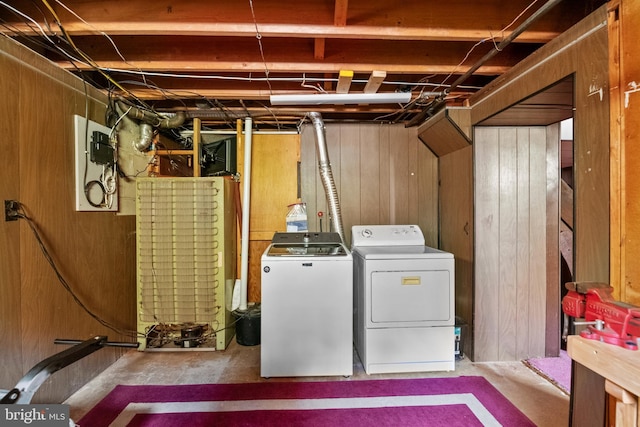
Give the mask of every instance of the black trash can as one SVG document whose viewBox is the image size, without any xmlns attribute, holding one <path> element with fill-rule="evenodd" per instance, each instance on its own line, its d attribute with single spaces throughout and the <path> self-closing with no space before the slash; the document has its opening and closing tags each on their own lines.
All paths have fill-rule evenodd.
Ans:
<svg viewBox="0 0 640 427">
<path fill-rule="evenodd" d="M 260 344 L 261 328 L 261 314 L 260 303 L 247 307 L 247 310 L 237 310 L 233 311 L 234 318 L 236 319 L 236 340 L 238 344 L 245 346 L 252 346 Z"/>
</svg>

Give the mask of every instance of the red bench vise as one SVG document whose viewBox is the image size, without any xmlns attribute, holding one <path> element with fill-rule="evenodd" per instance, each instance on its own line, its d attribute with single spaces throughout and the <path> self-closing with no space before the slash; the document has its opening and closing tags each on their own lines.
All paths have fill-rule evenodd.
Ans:
<svg viewBox="0 0 640 427">
<path fill-rule="evenodd" d="M 584 319 L 584 322 L 574 322 L 575 325 L 584 324 L 589 326 L 579 333 L 584 338 L 597 340 L 632 350 L 638 350 L 638 338 L 640 338 L 640 308 L 629 304 L 614 300 L 612 296 L 613 288 L 607 284 L 596 282 L 569 282 L 564 285 L 569 292 L 562 298 L 562 309 L 565 314 L 576 319 Z"/>
</svg>

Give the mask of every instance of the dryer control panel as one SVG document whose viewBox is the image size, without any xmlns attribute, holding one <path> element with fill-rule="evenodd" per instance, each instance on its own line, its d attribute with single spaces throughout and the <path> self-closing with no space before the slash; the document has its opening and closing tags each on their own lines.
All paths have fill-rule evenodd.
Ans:
<svg viewBox="0 0 640 427">
<path fill-rule="evenodd" d="M 358 225 L 352 227 L 352 246 L 411 246 L 416 245 L 425 246 L 425 241 L 424 236 L 418 225 Z"/>
</svg>

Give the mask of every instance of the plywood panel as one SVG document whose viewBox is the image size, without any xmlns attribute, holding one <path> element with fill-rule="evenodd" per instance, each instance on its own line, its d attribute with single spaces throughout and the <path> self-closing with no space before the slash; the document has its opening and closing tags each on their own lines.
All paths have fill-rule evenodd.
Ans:
<svg viewBox="0 0 640 427">
<path fill-rule="evenodd" d="M 531 218 L 535 213 L 530 212 L 531 196 L 531 179 L 536 170 L 532 168 L 536 165 L 531 165 L 531 156 L 536 144 L 530 141 L 528 128 L 518 128 L 518 133 L 514 148 L 517 159 L 516 170 L 518 174 L 518 181 L 516 190 L 517 198 L 517 233 L 512 237 L 516 242 L 517 248 L 516 263 L 515 261 L 517 295 L 515 300 L 517 313 L 516 326 L 516 331 L 527 330 L 530 314 L 530 276 L 531 272 L 530 257 L 530 243 L 541 236 L 530 228 Z M 521 358 L 529 353 L 529 334 L 517 334 L 517 345 L 514 358 Z"/>
<path fill-rule="evenodd" d="M 399 125 L 343 124 L 327 124 L 326 129 L 326 138 L 331 164 L 343 215 L 343 225 L 347 241 L 350 245 L 351 226 L 357 224 L 378 224 L 415 223 L 420 225 L 433 246 L 437 246 L 437 158 L 418 140 L 415 129 Z M 303 201 L 307 201 L 310 216 L 316 215 L 310 209 L 321 210 L 325 213 L 324 230 L 327 232 L 326 199 L 317 168 L 315 152 L 315 137 L 311 126 L 305 125 L 301 133 L 302 147 L 302 161 L 301 170 L 311 175 L 303 177 Z M 311 230 L 319 231 L 319 221 L 314 221 Z"/>
<path fill-rule="evenodd" d="M 261 281 L 260 254 L 251 252 L 253 248 L 252 242 L 270 241 L 275 232 L 286 232 L 286 217 L 289 205 L 298 202 L 298 163 L 300 159 L 300 134 L 252 134 L 250 214 L 249 235 L 250 242 L 248 263 L 247 294 L 248 302 L 259 302 L 261 293 Z M 240 139 L 238 158 L 241 177 L 244 160 L 244 143 L 246 136 L 242 135 Z M 238 250 L 238 265 L 240 265 L 240 255 Z M 258 249 L 262 248 L 258 243 Z M 301 181 L 301 185 L 306 184 Z"/>
<path fill-rule="evenodd" d="M 528 220 L 528 211 L 526 216 L 522 217 L 523 212 L 518 211 L 519 194 L 517 185 L 520 177 L 520 172 L 517 167 L 517 149 L 518 137 L 516 128 L 499 128 L 498 156 L 499 189 L 497 193 L 498 213 L 499 262 L 498 293 L 494 295 L 500 308 L 498 312 L 498 319 L 499 325 L 498 360 L 514 360 L 516 356 L 516 340 L 518 336 L 517 297 L 521 287 L 526 287 L 527 282 L 519 282 L 517 275 L 520 266 L 517 261 L 519 238 L 516 220 Z"/>
<path fill-rule="evenodd" d="M 21 331 L 19 327 L 21 314 L 20 271 L 21 231 L 23 225 L 18 221 L 4 222 L 0 224 L 0 289 L 2 297 L 0 299 L 0 324 L 5 326 L 0 329 L 0 358 L 3 362 L 3 367 L 0 371 L 0 388 L 6 389 L 15 384 L 21 376 L 22 368 Z M 0 200 L 19 200 L 20 183 L 18 178 L 20 174 L 19 152 L 20 145 L 16 143 L 19 139 L 18 129 L 13 120 L 0 120 L 0 149 L 6 161 L 0 171 Z M 20 75 L 20 68 L 16 62 L 11 60 L 6 55 L 0 55 L 0 93 L 7 94 L 14 94 L 16 81 Z M 0 117 L 13 117 L 18 109 L 20 99 L 16 96 L 4 96 L 0 101 Z"/>
<path fill-rule="evenodd" d="M 607 55 L 603 53 L 595 56 L 581 54 L 577 56 L 576 68 L 583 71 L 576 73 L 576 80 L 574 128 L 574 208 L 575 280 L 609 282 L 609 276 L 609 142 L 609 99 L 607 90 L 608 78 L 608 66 Z M 606 33 L 604 37 L 591 37 L 585 44 L 583 52 L 607 52 Z M 601 89 L 604 96 L 599 96 Z"/>
<path fill-rule="evenodd" d="M 529 210 L 530 234 L 534 237 L 530 240 L 529 253 L 529 267 L 530 271 L 528 300 L 529 306 L 527 330 L 529 339 L 528 349 L 520 354 L 521 358 L 530 357 L 541 357 L 545 355 L 545 344 L 547 273 L 547 245 L 546 240 L 551 237 L 555 237 L 556 255 L 558 246 L 557 233 L 557 221 L 554 236 L 548 236 L 547 231 L 547 142 L 545 127 L 534 127 L 528 129 L 530 137 L 530 199 Z M 554 165 L 558 162 L 559 155 L 556 150 Z M 556 166 L 555 172 L 556 182 L 559 171 Z M 554 285 L 559 286 L 558 280 Z M 554 202 L 557 203 L 557 195 Z"/>
<path fill-rule="evenodd" d="M 438 199 L 439 195 L 438 174 L 439 166 L 437 157 L 414 136 L 410 139 L 416 147 L 417 170 L 416 177 L 418 188 L 415 202 L 417 203 L 417 222 L 425 235 L 425 241 L 428 246 L 435 247 L 439 247 L 439 236 L 440 232 L 438 222 Z M 459 190 L 451 190 L 455 192 Z"/>
<path fill-rule="evenodd" d="M 529 357 L 543 357 L 545 350 L 545 315 L 547 282 L 546 271 L 547 151 L 546 128 L 506 127 L 487 128 L 476 128 L 474 147 L 475 151 L 475 185 L 476 197 L 475 216 L 476 244 L 475 305 L 475 360 L 518 360 Z"/>
<path fill-rule="evenodd" d="M 408 223 L 419 223 L 419 183 L 418 179 L 419 173 L 418 164 L 418 153 L 419 145 L 414 143 L 416 137 L 412 137 L 413 127 L 411 131 L 406 134 L 408 159 L 407 166 L 407 176 L 408 180 L 407 193 L 408 200 L 407 203 Z"/>
<path fill-rule="evenodd" d="M 625 121 L 622 101 L 623 97 L 621 85 L 621 71 L 620 64 L 622 43 L 621 45 L 620 17 L 620 1 L 609 1 L 608 10 L 608 32 L 610 116 L 610 152 L 609 156 L 610 172 L 610 231 L 611 235 L 610 262 L 610 283 L 614 290 L 614 298 L 627 301 L 626 288 L 622 278 L 625 264 L 624 259 L 625 255 L 623 238 L 625 199 L 626 194 L 623 176 L 625 165 L 623 129 Z M 562 216 L 564 221 L 564 188 L 562 196 L 563 205 Z M 640 15 L 640 9 L 634 16 Z"/>
<path fill-rule="evenodd" d="M 270 134 L 255 134 L 252 138 L 251 197 L 251 210 L 250 233 L 253 239 L 259 240 L 272 237 L 275 231 L 286 231 L 286 216 L 289 205 L 298 201 L 297 172 L 297 166 L 300 154 L 299 141 L 299 135 L 293 134 L 274 135 Z"/>
<path fill-rule="evenodd" d="M 455 309 L 456 315 L 466 324 L 467 332 L 463 345 L 463 353 L 474 361 L 474 340 L 473 336 L 474 324 L 473 306 L 474 298 L 473 267 L 473 227 L 473 149 L 471 145 L 466 148 L 454 152 L 440 158 L 438 168 L 440 184 L 439 199 L 439 212 L 440 238 L 439 247 L 446 251 L 454 254 L 455 260 L 456 282 L 456 300 Z"/>
<path fill-rule="evenodd" d="M 482 128 L 476 130 L 474 141 L 474 152 L 475 172 L 474 181 L 475 203 L 474 221 L 475 233 L 475 274 L 474 339 L 475 345 L 474 349 L 475 361 L 499 360 L 500 326 L 499 312 L 501 308 L 498 298 L 500 294 L 500 272 L 499 205 L 496 198 L 500 188 L 500 179 L 499 170 L 497 166 L 499 161 L 499 133 L 497 129 Z"/>
<path fill-rule="evenodd" d="M 381 197 L 380 190 L 381 177 L 380 172 L 381 152 L 380 154 L 381 127 L 375 126 L 365 126 L 360 129 L 359 149 L 361 153 L 360 158 L 361 186 L 360 201 L 361 205 L 359 221 L 363 224 L 380 224 L 381 219 L 380 210 Z"/>
<path fill-rule="evenodd" d="M 349 247 L 351 240 L 350 228 L 344 227 L 344 224 L 353 224 L 361 218 L 361 190 L 362 186 L 361 177 L 362 173 L 360 159 L 361 161 L 360 126 L 351 124 L 340 127 L 340 140 L 341 144 L 340 153 L 340 169 L 341 182 L 339 198 L 342 216 L 344 237 Z"/>
<path fill-rule="evenodd" d="M 409 178 L 408 174 L 409 166 L 409 158 L 407 132 L 399 127 L 393 127 L 389 129 L 390 134 L 389 137 L 390 142 L 389 149 L 390 175 L 390 192 L 389 207 L 391 214 L 391 224 L 405 224 L 409 222 L 409 196 L 408 192 L 409 186 Z"/>
<path fill-rule="evenodd" d="M 19 277 L 7 281 L 7 273 L 16 272 L 16 259 L 3 257 L 3 263 L 9 261 L 11 265 L 1 267 L 0 292 L 12 299 L 13 289 L 21 295 L 14 312 L 21 316 L 5 323 L 3 329 L 19 333 L 20 343 L 6 341 L 9 354 L 4 360 L 21 362 L 11 370 L 11 376 L 21 376 L 36 363 L 65 348 L 53 344 L 55 338 L 85 339 L 97 335 L 108 335 L 111 340 L 132 340 L 135 322 L 135 223 L 133 218 L 119 218 L 110 213 L 75 213 L 74 154 L 72 114 L 84 114 L 86 100 L 90 119 L 100 121 L 104 116 L 106 97 L 88 86 L 88 99 L 84 92 L 85 87 L 77 78 L 44 62 L 37 56 L 20 54 L 20 49 L 9 49 L 10 53 L 3 55 L 0 73 L 11 72 L 11 76 L 0 80 L 12 82 L 11 96 L 0 99 L 0 111 L 7 107 L 21 120 L 12 122 L 11 147 L 6 147 L 16 163 L 11 182 L 2 188 L 20 191 L 7 197 L 19 200 L 33 220 L 60 273 L 91 314 L 80 308 L 58 280 L 50 265 L 46 262 L 33 234 L 24 220 L 10 224 L 20 228 L 19 240 L 12 242 L 19 259 Z M 126 350 L 109 348 L 101 351 L 55 374 L 37 393 L 34 402 L 60 402 L 117 359 Z M 100 323 L 95 316 L 110 324 L 113 329 Z M 2 39 L 0 48 L 4 49 L 8 40 Z"/>
<path fill-rule="evenodd" d="M 624 300 L 635 305 L 640 305 L 640 264 L 637 260 L 640 256 L 640 223 L 637 219 L 640 215 L 640 151 L 637 147 L 640 142 L 640 93 L 636 88 L 640 74 L 640 60 L 636 53 L 640 30 L 640 5 L 637 1 L 621 0 L 620 21 L 621 67 L 620 88 L 625 94 L 620 99 L 620 107 L 622 118 L 622 138 L 621 147 L 623 159 L 622 168 L 622 199 L 620 203 L 622 211 L 622 248 L 621 261 L 622 269 L 620 280 L 624 285 Z"/>
<path fill-rule="evenodd" d="M 441 110 L 417 129 L 419 137 L 433 152 L 436 156 L 440 157 L 468 146 L 471 142 L 469 138 L 470 125 L 469 121 L 470 119 L 469 108 L 463 114 L 459 108 L 450 115 L 450 109 L 446 108 Z M 456 119 L 462 120 L 465 131 L 458 125 Z"/>
<path fill-rule="evenodd" d="M 388 224 L 392 223 L 391 200 L 391 164 L 390 157 L 391 151 L 390 130 L 390 126 L 379 126 L 380 138 L 380 208 L 380 224 Z"/>
<path fill-rule="evenodd" d="M 25 166 L 25 174 L 22 178 L 20 200 L 27 208 L 31 217 L 38 221 L 38 227 L 42 233 L 47 232 L 46 241 L 50 251 L 57 255 L 55 259 L 67 278 L 74 269 L 74 260 L 65 256 L 71 246 L 70 236 L 65 233 L 60 234 L 55 232 L 68 226 L 69 212 L 73 205 L 64 206 L 68 189 L 65 178 L 74 172 L 50 167 L 47 163 L 65 166 L 65 149 L 57 144 L 47 144 L 36 149 L 20 150 L 20 163 Z M 39 355 L 54 354 L 56 350 L 51 338 L 59 331 L 68 331 L 71 320 L 64 316 L 56 316 L 57 311 L 68 304 L 73 305 L 72 300 L 57 281 L 54 273 L 48 265 L 32 235 L 25 234 L 21 251 L 22 281 L 22 325 L 24 357 L 21 372 L 25 373 L 40 360 Z M 23 108 L 34 107 L 42 118 L 34 123 L 23 121 L 19 123 L 20 137 L 33 142 L 41 135 L 47 135 L 53 141 L 65 141 L 64 124 L 57 121 L 61 119 L 59 112 L 64 95 L 63 87 L 59 85 L 51 87 L 49 91 L 42 93 L 40 88 L 48 86 L 48 78 L 35 71 L 25 70 L 22 75 L 19 93 L 24 102 Z M 47 384 L 40 388 L 39 395 L 53 394 L 56 384 Z M 43 194 L 42 182 L 54 183 L 61 178 L 63 184 L 52 186 Z M 39 174 L 28 174 L 28 167 L 37 170 Z M 69 308 L 69 313 L 77 313 L 74 305 Z M 65 372 L 55 379 L 64 381 Z M 74 283 L 74 289 L 78 289 L 80 284 Z M 26 110 L 19 113 L 29 114 Z"/>
<path fill-rule="evenodd" d="M 561 157 L 560 123 L 546 127 L 546 168 L 547 172 L 546 185 L 546 235 L 547 239 L 546 250 L 547 254 L 546 265 L 546 280 L 547 284 L 546 291 L 545 335 L 545 355 L 554 357 L 560 354 L 561 330 L 561 290 L 564 286 L 561 280 L 561 250 L 560 237 L 561 221 L 560 217 L 561 191 L 561 179 L 559 174 Z"/>
<path fill-rule="evenodd" d="M 248 278 L 247 289 L 247 300 L 250 302 L 261 302 L 261 275 L 259 274 L 261 271 L 261 259 L 262 255 L 271 242 L 271 240 L 253 240 L 249 242 L 248 269 L 250 273 Z"/>
</svg>

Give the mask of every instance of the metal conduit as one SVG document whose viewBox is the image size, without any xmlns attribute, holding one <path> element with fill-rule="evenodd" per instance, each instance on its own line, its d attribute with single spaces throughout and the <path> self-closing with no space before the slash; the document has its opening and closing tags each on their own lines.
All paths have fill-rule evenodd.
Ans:
<svg viewBox="0 0 640 427">
<path fill-rule="evenodd" d="M 469 78 L 473 73 L 507 46 L 516 38 L 550 10 L 563 0 L 549 0 L 536 11 L 518 27 L 512 31 L 510 35 L 496 45 L 486 54 L 454 82 L 449 88 L 445 89 L 445 94 L 449 93 Z M 439 97 L 434 100 L 410 121 L 405 127 L 410 127 L 415 126 L 423 122 L 427 117 L 432 115 L 445 105 L 444 97 Z"/>
</svg>

